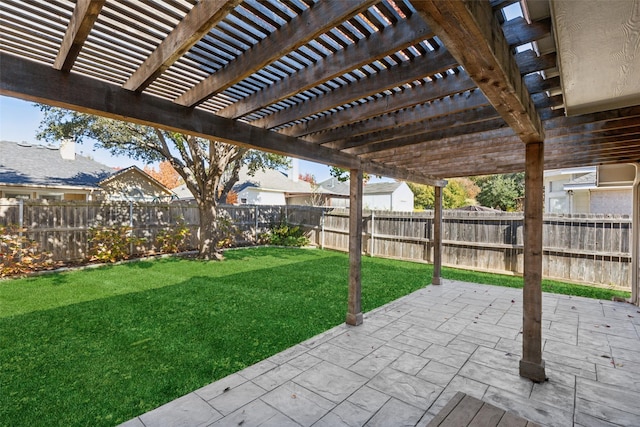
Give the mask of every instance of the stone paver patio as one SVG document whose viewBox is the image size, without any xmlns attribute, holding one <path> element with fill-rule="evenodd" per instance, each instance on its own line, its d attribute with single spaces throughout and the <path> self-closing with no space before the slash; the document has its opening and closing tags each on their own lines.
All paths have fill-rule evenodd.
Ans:
<svg viewBox="0 0 640 427">
<path fill-rule="evenodd" d="M 521 351 L 522 294 L 520 290 L 445 280 L 442 286 L 429 286 L 366 314 L 363 325 L 356 327 L 341 325 L 259 363 L 202 388 L 123 424 L 127 427 L 208 426 L 425 426 L 456 393 L 460 391 L 535 422 L 550 426 L 640 426 L 640 309 L 629 304 L 550 294 L 543 295 L 543 345 L 548 381 L 537 385 L 518 376 L 518 367 Z"/>
</svg>

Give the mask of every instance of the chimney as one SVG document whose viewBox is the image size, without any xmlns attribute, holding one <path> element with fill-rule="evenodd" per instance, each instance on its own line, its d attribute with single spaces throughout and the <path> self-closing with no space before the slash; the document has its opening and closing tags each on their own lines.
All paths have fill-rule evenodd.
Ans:
<svg viewBox="0 0 640 427">
<path fill-rule="evenodd" d="M 290 167 L 288 175 L 290 179 L 294 182 L 298 182 L 299 180 L 299 160 L 296 158 L 291 158 L 291 167 Z"/>
<path fill-rule="evenodd" d="M 72 139 L 63 139 L 60 145 L 59 151 L 62 158 L 66 160 L 75 160 L 76 156 L 75 149 L 75 141 Z"/>
</svg>

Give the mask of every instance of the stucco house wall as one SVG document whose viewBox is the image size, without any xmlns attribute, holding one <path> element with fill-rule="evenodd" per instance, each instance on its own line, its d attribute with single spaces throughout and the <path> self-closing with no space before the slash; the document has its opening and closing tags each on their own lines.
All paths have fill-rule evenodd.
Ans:
<svg viewBox="0 0 640 427">
<path fill-rule="evenodd" d="M 104 200 L 117 201 L 157 201 L 172 197 L 172 192 L 136 166 L 133 166 L 122 170 L 102 181 L 99 184 L 103 191 L 101 196 Z"/>
<path fill-rule="evenodd" d="M 590 203 L 591 213 L 600 214 L 610 214 L 631 215 L 633 211 L 633 197 L 632 188 L 627 189 L 591 190 L 591 194 Z"/>
</svg>

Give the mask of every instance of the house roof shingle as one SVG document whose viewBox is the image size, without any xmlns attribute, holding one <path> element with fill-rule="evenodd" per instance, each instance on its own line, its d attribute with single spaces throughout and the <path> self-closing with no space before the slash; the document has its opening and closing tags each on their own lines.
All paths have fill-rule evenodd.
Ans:
<svg viewBox="0 0 640 427">
<path fill-rule="evenodd" d="M 47 186 L 98 187 L 98 183 L 115 172 L 116 170 L 84 156 L 76 155 L 76 160 L 65 160 L 61 156 L 58 148 L 5 141 L 0 141 L 0 183 L 5 184 Z"/>
<path fill-rule="evenodd" d="M 291 179 L 284 173 L 273 169 L 258 170 L 251 176 L 247 168 L 241 168 L 238 182 L 234 187 L 234 191 L 239 192 L 251 187 L 266 190 L 283 191 L 289 193 L 312 193 L 313 189 L 308 182 L 300 180 L 295 181 Z"/>
<path fill-rule="evenodd" d="M 238 183 L 233 187 L 233 191 L 238 192 L 242 191 L 248 188 L 253 188 L 268 191 L 278 191 L 288 193 L 296 193 L 309 194 L 315 192 L 310 183 L 301 180 L 295 181 L 291 180 L 283 172 L 271 169 L 259 170 L 252 175 L 249 174 L 248 168 L 244 167 L 240 170 Z M 172 190 L 180 199 L 189 199 L 193 197 L 184 183 Z"/>
<path fill-rule="evenodd" d="M 319 186 L 328 193 L 345 196 L 349 196 L 350 192 L 349 181 L 340 182 L 337 178 L 333 177 L 320 183 Z M 363 194 L 388 194 L 393 193 L 396 189 L 402 185 L 402 182 L 398 181 L 394 182 L 389 182 L 371 183 L 364 185 Z"/>
</svg>

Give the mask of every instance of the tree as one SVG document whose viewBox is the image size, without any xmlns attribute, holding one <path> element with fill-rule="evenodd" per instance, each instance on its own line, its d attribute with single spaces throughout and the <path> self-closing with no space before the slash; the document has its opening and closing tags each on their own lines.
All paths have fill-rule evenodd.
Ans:
<svg viewBox="0 0 640 427">
<path fill-rule="evenodd" d="M 233 186 L 238 181 L 240 168 L 244 165 L 248 167 L 250 175 L 260 169 L 288 166 L 288 160 L 283 156 L 261 152 L 217 141 L 116 120 L 44 105 L 39 105 L 44 114 L 37 137 L 51 142 L 71 138 L 79 142 L 85 138 L 89 138 L 116 155 L 123 155 L 148 162 L 167 161 L 180 176 L 193 196 L 198 206 L 200 223 L 199 234 L 199 257 L 203 259 L 222 259 L 218 243 L 221 237 L 218 227 L 218 214 L 217 207 L 220 201 L 225 201 Z"/>
<path fill-rule="evenodd" d="M 464 181 L 460 179 L 451 179 L 444 188 L 442 193 L 443 201 L 443 208 L 448 209 L 453 209 L 464 206 L 466 205 L 469 198 L 465 188 Z M 409 186 L 414 194 L 414 209 L 433 209 L 435 202 L 435 194 L 434 187 L 421 184 L 408 183 Z"/>
<path fill-rule="evenodd" d="M 302 181 L 307 182 L 313 186 L 317 185 L 316 179 L 314 175 L 309 173 L 305 173 L 304 175 L 300 174 L 299 175 L 299 180 Z"/>
<path fill-rule="evenodd" d="M 158 170 L 150 166 L 144 166 L 144 172 L 146 173 L 169 189 L 173 189 L 178 186 L 181 182 L 181 177 L 171 165 L 169 161 L 163 161 L 158 164 Z"/>
<path fill-rule="evenodd" d="M 479 186 L 481 190 L 476 197 L 479 203 L 484 206 L 507 211 L 512 211 L 516 209 L 517 203 L 517 199 L 524 196 L 524 173 L 517 173 L 515 174 L 497 175 L 485 176 L 477 178 L 476 182 Z"/>
<path fill-rule="evenodd" d="M 408 185 L 414 194 L 414 209 L 424 210 L 425 209 L 431 209 L 434 207 L 435 199 L 434 187 L 427 185 L 408 182 Z"/>
<path fill-rule="evenodd" d="M 340 182 L 344 182 L 349 181 L 350 177 L 350 171 L 346 169 L 332 166 L 330 168 L 330 175 L 335 178 Z M 363 183 L 366 184 L 371 178 L 369 174 L 363 172 Z"/>
</svg>

